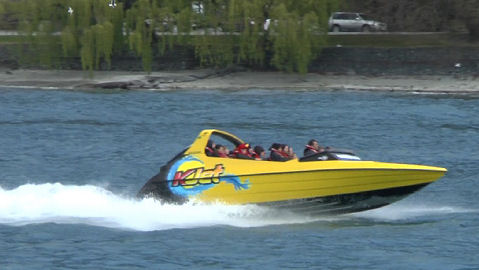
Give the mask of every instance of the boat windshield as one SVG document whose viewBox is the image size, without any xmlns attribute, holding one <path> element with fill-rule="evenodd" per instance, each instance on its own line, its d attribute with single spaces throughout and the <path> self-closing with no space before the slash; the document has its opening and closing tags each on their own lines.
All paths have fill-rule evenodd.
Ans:
<svg viewBox="0 0 479 270">
<path fill-rule="evenodd" d="M 221 145 L 226 147 L 229 151 L 233 151 L 236 147 L 242 143 L 242 142 L 233 137 L 229 136 L 226 134 L 215 132 L 213 132 L 210 137 L 210 141 L 211 140 L 217 145 Z"/>
</svg>

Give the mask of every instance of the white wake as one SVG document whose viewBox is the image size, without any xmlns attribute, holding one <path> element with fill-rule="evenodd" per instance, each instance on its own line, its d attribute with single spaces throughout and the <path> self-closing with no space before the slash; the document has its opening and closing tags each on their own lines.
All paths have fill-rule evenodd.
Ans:
<svg viewBox="0 0 479 270">
<path fill-rule="evenodd" d="M 45 183 L 47 184 L 27 184 L 11 190 L 5 190 L 0 187 L 0 224 L 17 225 L 17 226 L 40 223 L 85 224 L 97 226 L 145 231 L 200 227 L 222 225 L 241 227 L 250 227 L 311 222 L 312 218 L 252 205 L 245 206 L 233 205 L 189 203 L 185 205 L 163 204 L 153 199 L 143 199 L 129 198 L 117 195 L 103 188 L 90 185 L 80 186 Z"/>
<path fill-rule="evenodd" d="M 143 231 L 165 230 L 179 228 L 192 228 L 214 226 L 254 227 L 285 224 L 297 224 L 315 222 L 333 223 L 358 218 L 373 221 L 401 222 L 419 218 L 434 216 L 442 216 L 456 213 L 479 212 L 478 210 L 469 210 L 456 207 L 442 206 L 421 205 L 402 202 L 378 209 L 354 214 L 332 217 L 311 217 L 273 209 L 251 205 L 204 204 L 191 202 L 183 205 L 169 204 L 163 204 L 153 199 L 138 199 L 117 195 L 101 187 L 89 185 L 81 186 L 46 183 L 44 184 L 27 184 L 11 190 L 6 190 L 0 187 L 0 224 L 19 226 L 42 223 L 83 224 L 113 228 Z"/>
<path fill-rule="evenodd" d="M 426 203 L 422 202 L 420 203 L 408 201 L 409 202 L 401 202 L 373 210 L 351 214 L 352 217 L 356 217 L 363 218 L 375 221 L 406 221 L 420 218 L 441 217 L 453 214 L 468 213 L 472 213 L 479 212 L 479 210 L 469 209 L 453 206 L 445 206 L 435 205 L 431 203 Z"/>
</svg>

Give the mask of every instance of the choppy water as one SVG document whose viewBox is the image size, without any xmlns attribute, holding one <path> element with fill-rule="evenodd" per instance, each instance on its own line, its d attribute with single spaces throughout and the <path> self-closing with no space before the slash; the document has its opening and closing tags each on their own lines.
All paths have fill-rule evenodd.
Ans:
<svg viewBox="0 0 479 270">
<path fill-rule="evenodd" d="M 134 92 L 116 91 L 89 92 L 0 88 L 0 269 L 213 269 L 220 268 L 243 269 L 277 269 L 292 268 L 315 269 L 479 269 L 479 190 L 479 99 L 475 97 L 364 92 L 254 90 L 233 92 L 221 91 Z M 310 217 L 252 206 L 204 205 L 162 205 L 152 200 L 137 200 L 133 197 L 147 179 L 158 172 L 160 166 L 192 141 L 203 128 L 217 128 L 229 131 L 252 143 L 267 146 L 274 141 L 290 143 L 298 153 L 309 139 L 316 138 L 323 144 L 355 150 L 364 159 L 434 165 L 448 168 L 449 172 L 444 178 L 400 202 L 374 211 L 331 217 Z"/>
</svg>

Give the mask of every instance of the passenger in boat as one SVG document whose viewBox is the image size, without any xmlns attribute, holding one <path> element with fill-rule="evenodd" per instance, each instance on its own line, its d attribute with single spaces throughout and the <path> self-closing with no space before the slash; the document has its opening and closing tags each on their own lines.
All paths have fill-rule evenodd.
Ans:
<svg viewBox="0 0 479 270">
<path fill-rule="evenodd" d="M 265 160 L 266 158 L 266 153 L 263 147 L 258 145 L 254 147 L 253 152 L 254 150 L 253 157 L 257 160 Z"/>
<path fill-rule="evenodd" d="M 208 140 L 207 147 L 206 145 L 205 152 L 207 156 L 215 156 L 215 148 L 216 144 L 211 140 Z"/>
<path fill-rule="evenodd" d="M 215 156 L 219 157 L 228 158 L 229 158 L 229 151 L 226 146 L 217 144 L 215 148 Z"/>
<path fill-rule="evenodd" d="M 285 147 L 282 145 L 277 143 L 273 143 L 269 149 L 270 151 L 270 155 L 269 160 L 274 161 L 286 161 L 291 159 L 281 150 Z"/>
<path fill-rule="evenodd" d="M 237 147 L 234 151 L 232 157 L 242 159 L 256 159 L 252 156 L 252 152 L 253 152 L 248 143 L 243 143 L 237 146 Z"/>
<path fill-rule="evenodd" d="M 304 157 L 316 154 L 324 151 L 324 148 L 320 146 L 318 142 L 314 139 L 311 139 L 305 147 L 304 152 Z"/>
<path fill-rule="evenodd" d="M 283 149 L 284 155 L 290 159 L 297 159 L 297 157 L 295 153 L 294 152 L 292 147 L 288 145 L 284 145 Z"/>
</svg>

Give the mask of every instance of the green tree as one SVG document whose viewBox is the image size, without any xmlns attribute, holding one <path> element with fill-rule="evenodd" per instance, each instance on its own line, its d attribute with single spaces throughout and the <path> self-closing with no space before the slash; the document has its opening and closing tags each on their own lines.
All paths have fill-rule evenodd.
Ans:
<svg viewBox="0 0 479 270">
<path fill-rule="evenodd" d="M 306 73 L 309 62 L 316 57 L 325 43 L 328 15 L 339 7 L 341 0 L 195 0 L 116 0 L 117 6 L 110 6 L 108 0 L 20 0 L 12 2 L 16 5 L 16 15 L 19 19 L 19 31 L 28 34 L 30 43 L 43 48 L 41 54 L 47 60 L 55 57 L 53 48 L 61 47 L 65 56 L 80 57 L 83 68 L 91 71 L 100 68 L 104 61 L 109 67 L 112 56 L 131 51 L 141 57 L 144 69 L 150 72 L 156 55 L 161 55 L 180 46 L 193 47 L 196 55 L 202 65 L 215 66 L 224 66 L 235 63 L 243 63 L 258 66 L 272 66 L 280 70 Z M 265 22 L 269 22 L 269 27 L 265 27 Z"/>
<path fill-rule="evenodd" d="M 58 51 L 58 47 L 62 48 L 65 56 L 81 56 L 82 67 L 91 71 L 99 68 L 102 59 L 109 65 L 114 48 L 121 49 L 123 37 L 122 29 L 123 21 L 122 3 L 116 8 L 108 6 L 104 0 L 46 0 L 42 1 L 30 0 L 20 0 L 15 3 L 15 14 L 19 20 L 18 31 L 27 34 L 29 43 L 33 45 L 33 49 L 40 57 L 40 62 L 50 65 L 58 57 L 55 52 Z"/>
</svg>

